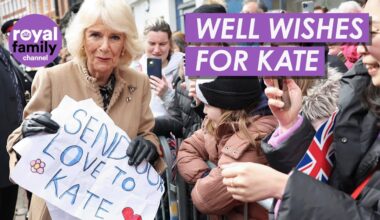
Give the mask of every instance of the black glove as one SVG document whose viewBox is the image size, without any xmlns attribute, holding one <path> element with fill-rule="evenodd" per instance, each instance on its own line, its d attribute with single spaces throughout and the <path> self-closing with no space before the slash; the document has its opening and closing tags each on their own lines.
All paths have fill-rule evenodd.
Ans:
<svg viewBox="0 0 380 220">
<path fill-rule="evenodd" d="M 47 112 L 35 112 L 30 115 L 23 121 L 21 130 L 22 132 L 23 137 L 27 137 L 33 135 L 40 132 L 55 133 L 57 132 L 60 126 L 54 121 L 51 118 L 51 114 Z"/>
<path fill-rule="evenodd" d="M 145 139 L 141 136 L 137 136 L 134 140 L 132 140 L 127 150 L 127 156 L 129 156 L 128 164 L 138 166 L 145 158 L 149 163 L 153 164 L 154 162 L 158 157 L 159 156 L 157 152 L 156 147 L 151 141 Z"/>
</svg>

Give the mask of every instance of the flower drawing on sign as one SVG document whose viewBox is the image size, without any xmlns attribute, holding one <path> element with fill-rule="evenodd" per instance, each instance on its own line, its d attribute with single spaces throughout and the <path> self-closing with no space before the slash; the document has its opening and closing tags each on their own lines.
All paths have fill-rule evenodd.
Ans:
<svg viewBox="0 0 380 220">
<path fill-rule="evenodd" d="M 34 173 L 43 174 L 44 172 L 45 162 L 44 162 L 39 159 L 35 159 L 37 160 L 32 160 L 30 163 L 31 167 L 31 171 Z"/>
</svg>

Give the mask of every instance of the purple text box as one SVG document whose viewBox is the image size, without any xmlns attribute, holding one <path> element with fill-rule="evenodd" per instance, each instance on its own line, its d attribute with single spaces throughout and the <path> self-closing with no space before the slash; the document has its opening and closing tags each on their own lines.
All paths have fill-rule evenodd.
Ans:
<svg viewBox="0 0 380 220">
<path fill-rule="evenodd" d="M 358 42 L 369 43 L 369 15 L 366 13 L 289 13 L 284 14 L 276 13 L 240 14 L 202 13 L 190 13 L 185 15 L 185 30 L 187 42 L 324 42 L 332 43 L 337 42 L 354 43 Z"/>
<path fill-rule="evenodd" d="M 325 73 L 325 56 L 324 47 L 186 47 L 186 75 L 189 76 L 323 76 Z"/>
</svg>

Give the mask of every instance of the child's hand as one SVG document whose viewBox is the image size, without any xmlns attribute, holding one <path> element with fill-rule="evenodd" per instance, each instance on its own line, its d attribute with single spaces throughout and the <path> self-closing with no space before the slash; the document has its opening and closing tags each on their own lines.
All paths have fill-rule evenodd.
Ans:
<svg viewBox="0 0 380 220">
<path fill-rule="evenodd" d="M 267 87 L 265 90 L 265 93 L 268 98 L 268 104 L 273 114 L 277 119 L 279 123 L 279 127 L 281 132 L 283 132 L 292 127 L 297 121 L 297 117 L 300 112 L 302 105 L 302 94 L 301 90 L 295 82 L 291 79 L 285 79 L 284 81 L 287 85 L 291 104 L 290 108 L 286 110 L 282 109 L 285 103 L 281 99 L 282 94 L 283 96 L 283 91 L 278 88 L 274 87 L 274 83 L 272 79 L 263 79 Z"/>
<path fill-rule="evenodd" d="M 194 80 L 190 80 L 190 82 L 189 95 L 188 93 L 189 97 L 195 98 L 194 99 L 196 103 L 196 106 L 198 106 L 201 102 L 197 96 L 196 91 L 196 81 Z"/>
</svg>

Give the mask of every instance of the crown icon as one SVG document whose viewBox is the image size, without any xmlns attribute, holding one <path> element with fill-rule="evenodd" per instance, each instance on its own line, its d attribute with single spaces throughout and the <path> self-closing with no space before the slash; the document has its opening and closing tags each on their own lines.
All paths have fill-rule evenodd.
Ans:
<svg viewBox="0 0 380 220">
<path fill-rule="evenodd" d="M 30 33 L 28 32 L 23 32 L 22 35 L 24 37 L 30 37 Z"/>
</svg>

